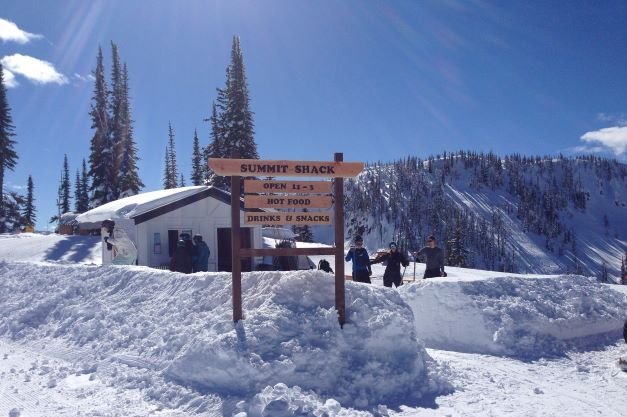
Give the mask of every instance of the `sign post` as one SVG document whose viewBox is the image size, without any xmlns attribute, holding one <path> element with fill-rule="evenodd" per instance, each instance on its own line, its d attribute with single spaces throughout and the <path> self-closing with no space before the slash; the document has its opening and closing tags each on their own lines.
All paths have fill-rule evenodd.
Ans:
<svg viewBox="0 0 627 417">
<path fill-rule="evenodd" d="M 363 169 L 363 162 L 343 162 L 343 153 L 335 153 L 333 162 L 323 161 L 298 161 L 239 159 L 239 155 L 234 155 L 234 159 L 209 158 L 209 167 L 218 175 L 231 176 L 231 224 L 233 295 L 233 319 L 236 323 L 243 318 L 241 286 L 241 257 L 272 256 L 326 255 L 335 255 L 335 305 L 341 327 L 346 321 L 344 262 L 344 214 L 343 177 L 356 177 Z M 332 211 L 328 210 L 292 212 L 278 211 L 246 212 L 244 219 L 245 224 L 262 225 L 310 224 L 323 225 L 331 224 L 333 215 L 335 226 L 335 248 L 289 248 L 261 249 L 241 248 L 240 235 L 240 214 L 241 176 L 250 177 L 257 175 L 279 177 L 332 177 L 334 182 L 324 181 L 285 181 L 248 179 L 244 180 L 244 209 L 258 208 L 277 209 L 302 208 L 324 209 L 333 207 Z"/>
</svg>

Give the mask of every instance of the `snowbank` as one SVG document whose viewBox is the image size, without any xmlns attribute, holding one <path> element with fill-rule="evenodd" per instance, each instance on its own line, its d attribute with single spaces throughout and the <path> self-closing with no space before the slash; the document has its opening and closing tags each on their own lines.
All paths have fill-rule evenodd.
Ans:
<svg viewBox="0 0 627 417">
<path fill-rule="evenodd" d="M 34 233 L 22 233 L 18 234 L 0 234 L 0 261 L 52 262 L 71 263 L 88 263 L 101 264 L 101 238 L 92 236 L 73 236 L 53 234 L 46 235 Z"/>
<path fill-rule="evenodd" d="M 612 289 L 617 286 L 599 284 L 595 279 L 578 276 L 557 276 L 541 278 L 502 277 L 471 281 L 464 280 L 432 279 L 401 287 L 400 292 L 402 299 L 413 309 L 417 335 L 429 347 L 463 352 L 496 354 L 528 358 L 558 355 L 569 349 L 602 342 L 604 334 L 617 338 L 627 316 L 627 296 Z"/>
<path fill-rule="evenodd" d="M 0 335 L 27 342 L 53 339 L 59 346 L 72 346 L 73 352 L 82 352 L 80 358 L 64 358 L 83 362 L 82 368 L 97 369 L 116 386 L 144 388 L 151 399 L 167 403 L 206 402 L 206 394 L 247 399 L 252 417 L 260 408 L 281 406 L 276 397 L 266 402 L 268 392 L 290 392 L 290 407 L 298 409 L 333 408 L 332 398 L 338 405 L 367 409 L 379 406 L 416 405 L 448 390 L 448 385 L 433 372 L 434 363 L 416 338 L 412 313 L 396 291 L 347 282 L 348 323 L 340 330 L 334 306 L 333 277 L 317 270 L 290 273 L 264 272 L 243 274 L 243 295 L 245 319 L 236 326 L 232 322 L 230 273 L 183 275 L 140 267 L 39 265 L 0 262 L 0 294 L 12 294 L 0 300 Z M 311 396 L 321 396 L 320 403 L 302 402 Z M 125 372 L 114 371 L 122 364 Z M 194 399 L 194 391 L 201 399 Z"/>
</svg>

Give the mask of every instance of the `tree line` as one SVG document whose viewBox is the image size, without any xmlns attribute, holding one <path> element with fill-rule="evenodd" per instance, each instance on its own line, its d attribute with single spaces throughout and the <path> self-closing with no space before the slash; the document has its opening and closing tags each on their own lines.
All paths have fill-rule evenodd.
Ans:
<svg viewBox="0 0 627 417">
<path fill-rule="evenodd" d="M 58 221 L 65 212 L 80 213 L 118 199 L 137 194 L 144 186 L 138 171 L 138 151 L 134 137 L 128 66 L 121 58 L 117 44 L 111 41 L 111 67 L 109 80 L 107 80 L 102 47 L 98 48 L 95 70 L 93 71 L 94 85 L 89 114 L 93 134 L 90 141 L 90 153 L 88 159 L 83 159 L 81 169 L 76 170 L 73 191 L 68 156 L 64 155 L 56 201 L 57 212 L 49 221 Z M 230 63 L 226 69 L 226 82 L 222 88 L 217 88 L 217 95 L 211 106 L 211 115 L 206 119 L 210 124 L 210 139 L 206 146 L 201 146 L 197 131 L 194 131 L 191 164 L 192 169 L 189 178 L 192 185 L 212 185 L 228 190 L 231 185 L 221 177 L 217 176 L 208 169 L 208 158 L 228 157 L 237 152 L 243 158 L 259 158 L 254 137 L 253 113 L 250 109 L 250 101 L 243 56 L 238 37 L 233 37 Z M 36 215 L 33 180 L 29 175 L 27 196 L 23 196 L 15 192 L 0 192 L 0 232 L 32 229 L 36 221 Z M 5 170 L 13 170 L 19 158 L 15 150 L 15 134 L 3 79 L 3 71 L 0 65 L 0 190 L 3 190 Z M 163 187 L 167 189 L 186 185 L 185 177 L 177 162 L 174 128 L 169 122 L 166 148 Z"/>
</svg>

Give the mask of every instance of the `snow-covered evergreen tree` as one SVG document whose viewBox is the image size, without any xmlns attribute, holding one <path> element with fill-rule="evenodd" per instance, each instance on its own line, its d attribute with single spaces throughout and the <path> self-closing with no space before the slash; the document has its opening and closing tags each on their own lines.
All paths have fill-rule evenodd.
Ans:
<svg viewBox="0 0 627 417">
<path fill-rule="evenodd" d="M 199 140 L 196 129 L 194 132 L 193 146 L 192 159 L 192 172 L 190 177 L 192 182 L 192 185 L 197 186 L 203 185 L 204 181 L 203 156 L 202 155 Z"/>
<path fill-rule="evenodd" d="M 0 233 L 7 232 L 7 221 L 3 219 L 8 216 L 9 210 L 9 203 L 5 200 L 4 189 L 4 184 L 5 170 L 14 170 L 18 157 L 15 149 L 16 141 L 12 139 L 15 135 L 11 114 L 11 110 L 6 95 L 6 90 L 4 82 L 4 70 L 0 63 Z"/>
<path fill-rule="evenodd" d="M 5 209 L 4 216 L 0 221 L 0 227 L 7 232 L 16 232 L 22 230 L 25 226 L 25 222 L 23 214 L 25 205 L 25 198 L 21 195 L 15 192 L 8 192 L 5 196 Z"/>
<path fill-rule="evenodd" d="M 97 58 L 96 68 L 93 73 L 95 80 L 95 84 L 90 114 L 92 121 L 92 129 L 94 129 L 94 134 L 91 140 L 89 163 L 90 168 L 88 174 L 91 179 L 90 193 L 91 191 L 90 204 L 94 208 L 113 200 L 114 196 L 114 183 L 113 148 L 110 136 L 108 105 L 108 92 L 105 77 L 102 50 L 99 46 Z"/>
<path fill-rule="evenodd" d="M 33 229 L 35 225 L 36 221 L 36 211 L 34 203 L 35 200 L 34 195 L 34 185 L 33 180 L 31 175 L 29 175 L 27 185 L 27 194 L 24 209 L 22 214 L 23 220 L 23 225 L 28 228 Z"/>
</svg>

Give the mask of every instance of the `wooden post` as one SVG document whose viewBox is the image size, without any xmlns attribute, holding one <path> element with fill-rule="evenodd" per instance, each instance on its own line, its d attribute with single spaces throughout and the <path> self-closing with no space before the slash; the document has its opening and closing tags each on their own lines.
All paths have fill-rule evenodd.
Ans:
<svg viewBox="0 0 627 417">
<path fill-rule="evenodd" d="M 340 326 L 342 327 L 346 321 L 345 294 L 344 241 L 344 213 L 343 190 L 343 178 L 337 176 L 334 180 L 334 195 L 335 203 L 334 207 L 335 235 L 335 306 L 338 313 Z M 343 153 L 334 153 L 334 161 L 339 162 L 343 161 Z"/>
<path fill-rule="evenodd" d="M 242 307 L 241 265 L 240 256 L 240 249 L 241 245 L 240 238 L 240 186 L 241 178 L 238 174 L 231 177 L 231 225 L 232 265 L 232 287 L 233 309 L 233 319 L 236 323 L 243 318 Z M 240 155 L 233 155 L 233 158 L 238 158 Z"/>
</svg>

